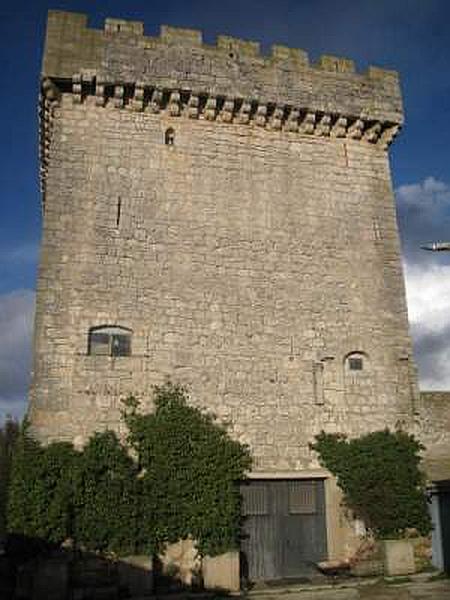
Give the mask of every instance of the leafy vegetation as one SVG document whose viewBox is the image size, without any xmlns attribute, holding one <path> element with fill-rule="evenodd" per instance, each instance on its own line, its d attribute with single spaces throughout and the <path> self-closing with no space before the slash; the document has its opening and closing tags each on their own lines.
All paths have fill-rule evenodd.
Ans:
<svg viewBox="0 0 450 600">
<path fill-rule="evenodd" d="M 44 447 L 30 437 L 26 423 L 22 428 L 17 441 L 12 462 L 12 475 L 10 485 L 7 518 L 8 529 L 13 532 L 51 542 L 60 542 L 71 535 L 73 514 L 71 505 L 73 488 L 73 473 L 78 456 L 70 443 L 54 443 Z"/>
<path fill-rule="evenodd" d="M 8 500 L 8 493 L 11 469 L 12 456 L 15 444 L 19 434 L 19 424 L 11 418 L 7 418 L 3 426 L 0 427 L 0 536 L 5 532 L 6 526 L 6 508 Z"/>
<path fill-rule="evenodd" d="M 378 537 L 401 537 L 409 529 L 416 529 L 420 534 L 427 535 L 431 529 L 431 522 L 426 503 L 424 476 L 419 469 L 421 445 L 413 436 L 401 431 L 392 432 L 385 430 L 367 434 L 358 438 L 349 440 L 344 435 L 320 433 L 311 447 L 318 453 L 321 464 L 336 476 L 344 495 L 344 501 L 357 517 L 363 520 L 367 528 Z"/>
<path fill-rule="evenodd" d="M 126 400 L 123 417 L 129 431 L 126 443 L 121 443 L 114 432 L 95 433 L 81 452 L 68 443 L 52 443 L 44 447 L 31 438 L 25 426 L 20 434 L 14 452 L 8 509 L 8 527 L 11 532 L 56 543 L 72 538 L 80 545 L 88 549 L 123 554 L 138 552 L 152 553 L 160 551 L 164 545 L 190 536 L 197 541 L 199 552 L 215 555 L 235 547 L 239 544 L 240 520 L 240 497 L 238 484 L 252 464 L 248 448 L 229 437 L 225 428 L 215 422 L 213 417 L 189 405 L 186 389 L 169 383 L 155 389 L 154 410 L 151 414 L 141 414 L 138 403 L 133 397 Z"/>
<path fill-rule="evenodd" d="M 120 554 L 132 554 L 138 545 L 137 534 L 139 523 L 138 507 L 140 500 L 140 490 L 137 467 L 125 448 L 120 443 L 115 433 L 111 431 L 94 434 L 79 456 L 76 467 L 73 487 L 72 510 L 75 517 L 71 534 L 76 540 L 80 540 L 84 547 L 93 550 L 112 552 Z"/>
<path fill-rule="evenodd" d="M 176 541 L 190 536 L 196 540 L 200 552 L 214 555 L 238 546 L 240 527 L 240 494 L 237 482 L 243 478 L 251 463 L 249 448 L 231 439 L 224 428 L 215 423 L 213 417 L 189 405 L 186 390 L 179 386 L 168 384 L 156 388 L 154 399 L 155 409 L 153 413 L 144 415 L 138 413 L 136 404 L 130 399 L 124 416 L 129 430 L 129 444 L 137 455 L 142 474 L 142 503 L 146 515 L 153 515 L 153 519 L 146 519 L 143 523 L 148 529 L 145 533 L 145 540 L 153 540 L 153 546 Z"/>
</svg>

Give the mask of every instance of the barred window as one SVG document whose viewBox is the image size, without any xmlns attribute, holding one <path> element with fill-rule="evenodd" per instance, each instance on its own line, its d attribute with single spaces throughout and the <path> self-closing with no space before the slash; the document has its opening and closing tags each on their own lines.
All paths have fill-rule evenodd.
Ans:
<svg viewBox="0 0 450 600">
<path fill-rule="evenodd" d="M 88 355 L 99 355 L 115 357 L 131 355 L 131 339 L 132 333 L 129 329 L 119 326 L 101 326 L 91 328 L 89 332 L 88 343 Z"/>
</svg>

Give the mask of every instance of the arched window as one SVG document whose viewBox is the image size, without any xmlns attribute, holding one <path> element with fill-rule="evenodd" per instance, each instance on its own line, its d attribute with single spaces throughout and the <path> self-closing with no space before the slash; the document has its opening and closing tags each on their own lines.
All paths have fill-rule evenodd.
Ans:
<svg viewBox="0 0 450 600">
<path fill-rule="evenodd" d="M 347 355 L 345 359 L 345 370 L 350 373 L 355 374 L 359 373 L 363 371 L 367 368 L 367 356 L 362 352 L 352 352 Z"/>
<path fill-rule="evenodd" d="M 172 146 L 174 145 L 175 137 L 175 133 L 174 129 L 170 127 L 165 132 L 165 144 L 167 145 Z"/>
<path fill-rule="evenodd" d="M 92 327 L 89 331 L 88 342 L 88 355 L 99 355 L 115 357 L 131 355 L 131 343 L 132 331 L 126 328 L 119 326 L 105 326 Z"/>
</svg>

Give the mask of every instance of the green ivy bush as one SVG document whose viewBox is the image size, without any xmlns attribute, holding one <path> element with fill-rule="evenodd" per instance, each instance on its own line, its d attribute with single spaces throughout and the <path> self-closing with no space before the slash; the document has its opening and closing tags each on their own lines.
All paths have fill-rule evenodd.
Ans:
<svg viewBox="0 0 450 600">
<path fill-rule="evenodd" d="M 73 476 L 78 458 L 78 454 L 69 443 L 54 443 L 44 448 L 30 437 L 25 423 L 16 444 L 12 464 L 12 476 L 9 488 L 7 523 L 8 531 L 58 544 L 72 534 L 72 512 Z"/>
<path fill-rule="evenodd" d="M 140 414 L 137 400 L 130 398 L 126 401 L 123 416 L 129 432 L 126 444 L 121 444 L 114 432 L 95 433 L 80 453 L 67 443 L 53 443 L 43 447 L 28 435 L 26 428 L 20 434 L 13 460 L 13 474 L 10 487 L 8 510 L 8 528 L 10 532 L 55 543 L 72 537 L 78 545 L 91 550 L 120 554 L 141 553 L 155 553 L 162 550 L 165 543 L 175 542 L 189 536 L 196 540 L 200 552 L 214 555 L 238 547 L 240 530 L 240 498 L 238 482 L 243 479 L 251 464 L 249 449 L 229 437 L 225 428 L 218 424 L 211 415 L 189 405 L 187 391 L 179 386 L 168 383 L 155 389 L 154 410 L 151 414 Z"/>
<path fill-rule="evenodd" d="M 19 424 L 11 418 L 7 417 L 5 422 L 0 428 L 0 538 L 4 535 L 6 528 L 6 510 L 8 499 L 9 481 L 10 483 L 12 456 L 14 447 L 20 431 Z"/>
<path fill-rule="evenodd" d="M 74 519 L 72 535 L 75 539 L 80 541 L 84 547 L 90 550 L 123 554 L 132 554 L 137 550 L 138 508 L 140 500 L 140 488 L 136 465 L 125 448 L 121 445 L 115 433 L 111 431 L 94 434 L 80 454 L 75 474 L 72 504 Z"/>
<path fill-rule="evenodd" d="M 395 538 L 402 537 L 408 529 L 414 529 L 422 535 L 427 535 L 431 530 L 431 522 L 427 507 L 425 491 L 425 479 L 419 468 L 421 451 L 423 447 L 413 436 L 401 431 L 392 432 L 385 430 L 367 434 L 355 439 L 348 440 L 345 435 L 320 433 L 310 447 L 318 453 L 321 464 L 335 475 L 344 495 L 344 501 L 357 518 L 362 519 L 369 530 L 378 538 Z"/>
<path fill-rule="evenodd" d="M 142 472 L 142 505 L 145 514 L 153 517 L 143 519 L 144 537 L 147 541 L 149 551 L 154 551 L 167 542 L 175 542 L 190 536 L 195 539 L 200 552 L 214 555 L 238 547 L 240 530 L 240 495 L 238 482 L 243 479 L 251 464 L 249 449 L 228 436 L 225 428 L 216 423 L 212 416 L 189 405 L 187 391 L 180 386 L 169 383 L 155 389 L 153 413 L 141 415 L 133 398 L 128 400 L 124 416 L 129 432 L 128 442 L 136 455 Z"/>
</svg>

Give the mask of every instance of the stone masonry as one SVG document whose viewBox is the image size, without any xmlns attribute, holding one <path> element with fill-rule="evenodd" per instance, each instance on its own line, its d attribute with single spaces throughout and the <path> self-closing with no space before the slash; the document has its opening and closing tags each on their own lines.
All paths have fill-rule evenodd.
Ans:
<svg viewBox="0 0 450 600">
<path fill-rule="evenodd" d="M 83 444 L 94 430 L 119 427 L 120 399 L 132 393 L 151 409 L 151 388 L 168 377 L 189 387 L 193 401 L 230 423 L 232 435 L 250 444 L 257 472 L 295 472 L 319 467 L 307 445 L 320 430 L 357 435 L 369 430 L 411 424 L 417 400 L 416 376 L 412 356 L 387 148 L 402 124 L 402 102 L 396 73 L 372 67 L 364 74 L 356 73 L 352 61 L 326 55 L 312 65 L 304 51 L 274 45 L 271 56 L 261 56 L 258 44 L 220 35 L 215 46 L 203 44 L 200 32 L 162 26 L 160 37 L 145 37 L 141 23 L 107 19 L 104 31 L 89 29 L 85 15 L 50 11 L 42 72 L 41 155 L 44 216 L 41 262 L 38 284 L 33 380 L 29 415 L 34 434 L 42 440 L 63 439 Z M 97 356 L 88 354 L 88 331 L 100 325 L 123 326 L 132 332 L 130 356 Z M 363 369 L 351 369 L 351 358 L 361 360 Z"/>
</svg>

